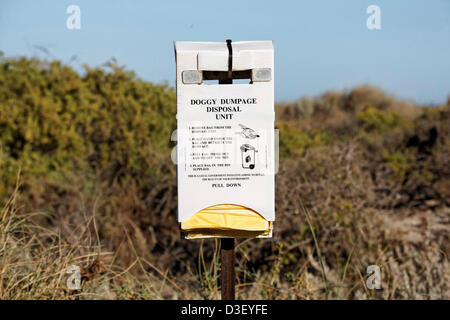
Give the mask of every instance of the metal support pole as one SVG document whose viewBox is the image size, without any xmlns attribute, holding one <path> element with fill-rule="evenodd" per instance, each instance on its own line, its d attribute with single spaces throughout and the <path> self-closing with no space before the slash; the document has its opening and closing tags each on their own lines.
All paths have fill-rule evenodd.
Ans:
<svg viewBox="0 0 450 320">
<path fill-rule="evenodd" d="M 234 254 L 235 242 L 234 238 L 221 238 L 221 296 L 222 300 L 235 300 L 235 287 L 234 258 Z"/>
<path fill-rule="evenodd" d="M 234 238 L 221 238 L 221 296 L 222 300 L 235 300 L 235 283 L 234 260 L 234 254 L 235 242 Z M 233 81 L 231 77 L 227 79 L 219 80 L 219 84 L 232 84 Z"/>
</svg>

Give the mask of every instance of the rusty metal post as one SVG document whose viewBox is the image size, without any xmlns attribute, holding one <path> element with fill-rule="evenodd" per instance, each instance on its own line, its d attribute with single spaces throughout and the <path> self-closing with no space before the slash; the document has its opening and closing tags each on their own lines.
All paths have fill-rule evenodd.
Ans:
<svg viewBox="0 0 450 320">
<path fill-rule="evenodd" d="M 234 256 L 235 241 L 234 238 L 221 238 L 221 296 L 222 300 L 235 300 L 235 284 L 234 261 L 235 261 Z"/>
<path fill-rule="evenodd" d="M 235 300 L 235 289 L 234 254 L 235 242 L 234 238 L 221 238 L 221 296 L 222 300 Z M 219 80 L 219 84 L 232 84 L 233 82 L 231 72 L 231 65 L 229 65 L 228 79 Z M 230 46 L 230 44 L 227 45 Z"/>
</svg>

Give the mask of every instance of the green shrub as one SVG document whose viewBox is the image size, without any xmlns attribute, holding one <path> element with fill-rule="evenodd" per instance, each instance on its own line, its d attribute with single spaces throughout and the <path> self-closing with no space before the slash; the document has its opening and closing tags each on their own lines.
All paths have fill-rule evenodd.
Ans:
<svg viewBox="0 0 450 320">
<path fill-rule="evenodd" d="M 174 90 L 164 85 L 155 85 L 139 80 L 136 76 L 113 63 L 106 64 L 106 68 L 86 68 L 82 77 L 70 67 L 57 62 L 46 62 L 35 59 L 0 59 L 0 143 L 1 147 L 0 164 L 0 178 L 4 183 L 0 189 L 0 200 L 13 187 L 17 170 L 21 168 L 23 185 L 30 185 L 31 178 L 43 181 L 57 182 L 67 178 L 71 175 L 90 174 L 101 177 L 105 182 L 125 176 L 158 178 L 162 176 L 161 170 L 168 163 L 170 151 L 170 134 L 175 128 L 176 98 Z"/>
<path fill-rule="evenodd" d="M 294 123 L 283 121 L 279 121 L 276 126 L 279 130 L 280 137 L 279 140 L 280 156 L 283 157 L 299 156 L 303 155 L 308 148 L 327 145 L 332 142 L 332 138 L 329 132 L 325 130 L 321 129 L 315 129 L 308 132 L 304 132 L 300 130 L 296 127 Z"/>
<path fill-rule="evenodd" d="M 407 148 L 403 150 L 390 153 L 388 152 L 383 152 L 382 157 L 386 167 L 392 170 L 393 174 L 393 180 L 401 181 L 404 179 L 406 172 L 412 169 L 416 161 L 416 156 L 414 151 Z"/>
<path fill-rule="evenodd" d="M 361 123 L 362 128 L 367 131 L 375 131 L 382 134 L 387 132 L 388 130 L 397 128 L 401 129 L 405 129 L 412 125 L 409 121 L 401 117 L 397 113 L 390 111 L 386 111 L 380 110 L 370 105 L 369 105 L 361 111 L 357 111 L 357 116 Z"/>
</svg>

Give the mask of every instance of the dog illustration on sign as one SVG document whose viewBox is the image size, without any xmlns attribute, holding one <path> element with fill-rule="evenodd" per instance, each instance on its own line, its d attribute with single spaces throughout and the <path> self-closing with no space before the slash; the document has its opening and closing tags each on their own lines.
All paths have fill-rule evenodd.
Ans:
<svg viewBox="0 0 450 320">
<path fill-rule="evenodd" d="M 239 134 L 245 137 L 245 138 L 252 139 L 258 138 L 259 136 L 254 130 L 242 124 L 239 124 L 239 125 L 242 129 L 242 131 L 241 132 L 237 132 L 237 134 Z"/>
</svg>

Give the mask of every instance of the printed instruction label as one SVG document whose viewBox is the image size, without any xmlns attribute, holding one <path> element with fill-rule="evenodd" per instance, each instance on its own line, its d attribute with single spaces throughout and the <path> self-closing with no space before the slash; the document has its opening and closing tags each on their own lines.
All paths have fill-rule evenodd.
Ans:
<svg viewBox="0 0 450 320">
<path fill-rule="evenodd" d="M 184 221 L 200 210 L 213 205 L 222 204 L 236 204 L 248 207 L 256 211 L 269 220 L 273 220 L 274 208 L 274 125 L 273 96 L 268 94 L 264 84 L 254 85 L 195 85 L 178 100 L 178 131 L 177 154 L 179 193 L 179 220 Z"/>
</svg>

